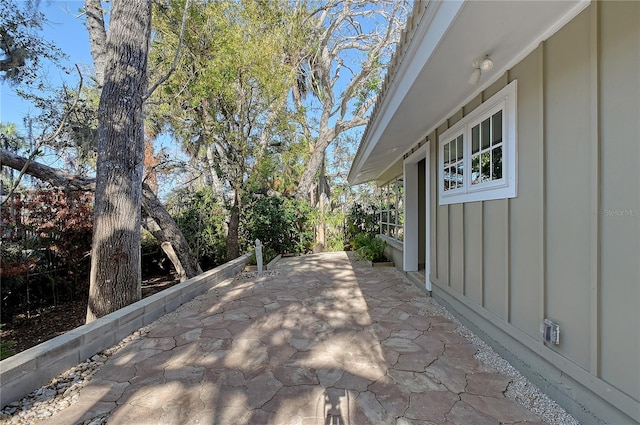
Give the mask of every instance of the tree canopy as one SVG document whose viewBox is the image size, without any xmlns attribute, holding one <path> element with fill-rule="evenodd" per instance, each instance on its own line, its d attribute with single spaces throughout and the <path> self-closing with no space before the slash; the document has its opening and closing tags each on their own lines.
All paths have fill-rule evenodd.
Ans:
<svg viewBox="0 0 640 425">
<path fill-rule="evenodd" d="M 155 2 L 85 0 L 84 13 L 94 61 L 94 74 L 78 88 L 60 87 L 49 100 L 37 99 L 44 139 L 70 173 L 37 163 L 38 149 L 18 155 L 14 147 L 22 138 L 11 126 L 3 126 L 2 164 L 64 186 L 82 182 L 95 189 L 94 228 L 91 277 L 92 287 L 89 320 L 138 299 L 140 280 L 138 251 L 141 223 L 159 240 L 183 279 L 200 270 L 182 233 L 151 187 L 143 184 L 143 167 L 161 167 L 167 156 L 154 153 L 154 140 L 167 136 L 189 159 L 178 171 L 183 175 L 175 189 L 187 190 L 184 199 L 195 199 L 204 192 L 220 218 L 201 220 L 217 232 L 224 232 L 226 259 L 236 258 L 245 248 L 253 228 L 265 230 L 258 215 L 247 209 L 266 207 L 270 215 L 283 205 L 290 223 L 295 223 L 294 209 L 307 210 L 306 200 L 313 200 L 311 218 L 332 214 L 338 202 L 352 202 L 353 194 L 339 174 L 346 172 L 353 149 L 354 130 L 365 126 L 406 13 L 406 2 L 394 0 L 356 1 L 273 0 L 213 1 L 167 0 Z M 0 76 L 15 87 L 37 83 L 39 60 L 62 58 L 62 53 L 36 34 L 44 19 L 34 0 L 12 9 L 13 0 L 0 6 L 5 13 L 0 20 Z M 317 209 L 315 204 L 317 187 L 330 196 L 330 186 L 338 187 L 335 200 Z M 338 230 L 346 214 L 344 207 L 325 221 Z M 161 185 L 154 170 L 147 170 L 148 182 L 155 188 Z M 338 140 L 343 141 L 330 152 L 337 157 L 326 160 L 327 149 Z M 304 241 L 290 246 L 308 247 L 308 233 Z M 199 247 L 197 252 L 220 252 Z M 296 197 L 296 204 L 283 199 Z M 271 195 L 285 197 L 268 201 Z M 111 14 L 105 19 L 105 6 Z M 335 230 L 329 237 L 338 238 Z"/>
<path fill-rule="evenodd" d="M 63 52 L 52 43 L 45 40 L 38 34 L 46 20 L 44 15 L 39 9 L 40 0 L 32 0 L 18 1 L 14 0 L 6 0 L 0 3 L 0 78 L 15 85 L 23 84 L 29 86 L 41 87 L 41 71 L 40 64 L 45 59 L 57 61 L 65 57 Z"/>
</svg>

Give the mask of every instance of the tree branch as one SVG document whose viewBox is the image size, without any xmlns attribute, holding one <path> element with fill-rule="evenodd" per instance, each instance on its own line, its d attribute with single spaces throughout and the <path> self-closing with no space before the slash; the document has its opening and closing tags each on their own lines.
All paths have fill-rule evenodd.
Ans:
<svg viewBox="0 0 640 425">
<path fill-rule="evenodd" d="M 186 0 L 181 25 L 179 40 L 172 66 L 168 72 L 154 84 L 151 87 L 147 92 L 142 98 L 143 102 L 147 100 L 159 86 L 165 82 L 173 73 L 176 70 L 181 51 L 182 46 L 184 38 L 186 23 L 188 15 L 188 11 L 190 4 L 190 0 Z"/>
<path fill-rule="evenodd" d="M 40 147 L 44 144 L 55 140 L 63 129 L 70 113 L 74 110 L 79 100 L 81 91 L 83 84 L 83 78 L 81 73 L 77 64 L 76 63 L 76 68 L 79 74 L 80 78 L 78 89 L 78 94 L 72 106 L 65 112 L 59 125 L 55 132 L 50 136 L 41 138 L 38 142 L 33 151 L 26 160 L 23 165 L 19 168 L 20 172 L 14 183 L 13 187 L 10 190 L 4 200 L 0 202 L 0 206 L 4 205 L 11 197 L 19 185 L 22 178 L 26 172 L 34 158 L 38 155 Z M 0 161 L 1 163 L 5 161 Z"/>
<path fill-rule="evenodd" d="M 66 172 L 43 164 L 33 160 L 33 158 L 26 158 L 15 154 L 6 149 L 0 148 L 0 164 L 7 166 L 16 170 L 24 170 L 24 174 L 28 174 L 47 182 L 53 186 L 62 188 L 66 190 L 95 191 L 95 179 L 79 177 Z"/>
</svg>

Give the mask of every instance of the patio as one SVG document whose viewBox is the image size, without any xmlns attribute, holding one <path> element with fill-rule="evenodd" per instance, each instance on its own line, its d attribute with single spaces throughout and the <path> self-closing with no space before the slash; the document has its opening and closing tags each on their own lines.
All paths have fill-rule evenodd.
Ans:
<svg viewBox="0 0 640 425">
<path fill-rule="evenodd" d="M 228 280 L 152 325 L 145 336 L 128 344 L 111 357 L 80 392 L 76 403 L 46 419 L 40 423 L 75 424 L 100 416 L 115 424 L 358 424 L 455 424 L 542 423 L 538 417 L 503 394 L 511 380 L 473 358 L 478 348 L 454 331 L 457 325 L 439 314 L 429 298 L 394 269 L 372 268 L 352 260 L 343 252 L 286 258 L 264 276 L 244 275 Z"/>
</svg>

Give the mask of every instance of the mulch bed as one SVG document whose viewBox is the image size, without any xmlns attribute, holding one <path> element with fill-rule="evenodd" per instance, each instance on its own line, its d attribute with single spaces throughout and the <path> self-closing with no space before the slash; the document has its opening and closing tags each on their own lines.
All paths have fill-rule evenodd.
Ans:
<svg viewBox="0 0 640 425">
<path fill-rule="evenodd" d="M 18 342 L 13 348 L 15 353 L 20 352 L 79 327 L 85 323 L 87 307 L 87 299 L 63 303 L 39 309 L 28 314 L 22 313 L 16 314 L 11 321 L 3 325 L 0 335 L 0 341 L 6 341 L 12 340 Z M 172 286 L 180 282 L 174 275 L 146 279 L 142 284 L 142 298 L 147 297 Z"/>
</svg>

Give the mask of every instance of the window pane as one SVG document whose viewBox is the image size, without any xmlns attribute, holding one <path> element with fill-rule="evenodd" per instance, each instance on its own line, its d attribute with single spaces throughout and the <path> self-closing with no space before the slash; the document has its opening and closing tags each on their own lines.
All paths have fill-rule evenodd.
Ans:
<svg viewBox="0 0 640 425">
<path fill-rule="evenodd" d="M 472 154 L 476 154 L 479 150 L 480 142 L 480 127 L 481 126 L 477 125 L 472 128 Z"/>
<path fill-rule="evenodd" d="M 454 166 L 449 169 L 449 186 L 451 189 L 455 189 L 456 187 L 456 167 Z"/>
<path fill-rule="evenodd" d="M 397 238 L 398 240 L 403 241 L 404 237 L 404 229 L 403 227 L 399 227 L 397 230 L 398 233 Z"/>
<path fill-rule="evenodd" d="M 456 146 L 456 140 L 454 139 L 449 143 L 450 145 L 450 160 L 451 162 L 455 162 L 457 158 Z"/>
<path fill-rule="evenodd" d="M 472 172 L 471 177 L 472 183 L 470 184 L 474 185 L 479 183 L 480 171 L 480 156 L 478 155 L 473 157 L 472 158 Z"/>
<path fill-rule="evenodd" d="M 461 160 L 463 157 L 464 150 L 463 149 L 463 137 L 462 135 L 457 138 L 457 153 L 456 160 Z"/>
<path fill-rule="evenodd" d="M 449 181 L 448 176 L 449 170 L 448 168 L 444 168 L 443 171 L 443 176 L 442 176 L 444 184 L 444 189 L 445 191 L 449 190 Z"/>
<path fill-rule="evenodd" d="M 501 143 L 503 138 L 502 131 L 502 111 L 497 112 L 499 113 L 494 114 L 492 118 L 493 124 L 493 138 L 492 145 L 495 145 Z"/>
<path fill-rule="evenodd" d="M 480 183 L 482 183 L 490 181 L 491 176 L 490 175 L 490 152 L 486 152 L 481 154 L 480 162 L 481 164 L 481 170 Z"/>
<path fill-rule="evenodd" d="M 396 234 L 395 236 L 395 227 L 390 225 L 389 230 L 389 235 L 391 238 L 395 238 Z"/>
<path fill-rule="evenodd" d="M 482 149 L 487 149 L 490 145 L 490 118 L 485 119 L 481 124 L 481 145 Z"/>
<path fill-rule="evenodd" d="M 387 211 L 383 211 L 382 213 L 382 217 L 381 221 L 384 223 L 387 223 L 388 221 L 388 216 Z"/>
<path fill-rule="evenodd" d="M 502 178 L 502 147 L 498 146 L 492 150 L 492 180 L 498 180 Z"/>
<path fill-rule="evenodd" d="M 449 165 L 450 161 L 449 155 L 450 145 L 449 143 L 448 143 L 444 145 L 443 156 L 444 165 L 445 167 Z"/>
<path fill-rule="evenodd" d="M 464 187 L 464 167 L 462 162 L 457 163 L 457 172 L 456 176 L 457 186 L 459 188 Z"/>
</svg>

